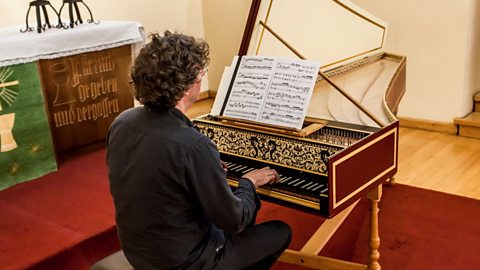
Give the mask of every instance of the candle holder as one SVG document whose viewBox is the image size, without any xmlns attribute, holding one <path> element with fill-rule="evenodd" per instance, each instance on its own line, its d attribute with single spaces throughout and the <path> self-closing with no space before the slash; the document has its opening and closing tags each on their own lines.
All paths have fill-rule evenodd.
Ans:
<svg viewBox="0 0 480 270">
<path fill-rule="evenodd" d="M 28 19 L 30 11 L 32 7 L 35 7 L 37 26 L 37 32 L 40 33 L 48 28 L 52 28 L 52 24 L 51 24 L 49 19 L 47 7 L 50 7 L 55 13 L 58 19 L 58 25 L 53 27 L 61 27 L 62 25 L 59 15 L 59 14 L 56 9 L 52 6 L 48 0 L 35 0 L 30 2 L 29 7 L 27 11 L 26 18 L 26 27 L 24 30 L 20 30 L 22 33 L 32 31 L 36 28 L 29 26 L 29 24 Z M 45 24 L 42 23 L 42 13 L 45 21 Z"/>
<path fill-rule="evenodd" d="M 61 15 L 63 9 L 66 3 L 68 5 L 69 21 L 69 27 L 73 29 L 75 25 L 82 24 L 83 22 L 80 11 L 79 7 L 79 3 L 83 4 L 88 11 L 91 19 L 87 19 L 88 24 L 89 23 L 93 23 L 98 24 L 99 22 L 94 21 L 92 13 L 90 9 L 83 1 L 84 0 L 63 0 L 63 3 L 59 11 L 59 17 L 60 19 Z M 74 13 L 75 10 L 75 15 Z"/>
</svg>

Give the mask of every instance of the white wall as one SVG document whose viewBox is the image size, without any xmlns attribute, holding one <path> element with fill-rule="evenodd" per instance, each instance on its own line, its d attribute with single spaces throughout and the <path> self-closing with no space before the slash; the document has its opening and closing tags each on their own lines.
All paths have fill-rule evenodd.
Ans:
<svg viewBox="0 0 480 270">
<path fill-rule="evenodd" d="M 230 65 L 234 56 L 238 54 L 251 3 L 249 0 L 202 0 L 203 9 L 202 7 L 205 29 L 205 40 L 210 44 L 211 60 L 209 71 L 209 84 L 212 90 L 216 91 L 220 82 L 221 76 L 223 73 L 224 67 Z"/>
<path fill-rule="evenodd" d="M 95 20 L 123 20 L 138 21 L 144 25 L 146 33 L 157 32 L 161 34 L 166 30 L 175 31 L 200 38 L 204 37 L 204 28 L 202 14 L 202 7 L 201 0 L 83 0 L 92 11 Z M 3 12 L 0 18 L 0 26 L 12 25 L 17 24 L 25 26 L 25 18 L 30 0 L 0 0 L 0 10 L 9 12 Z M 35 8 L 31 9 L 29 17 L 30 25 L 36 26 Z M 59 11 L 63 1 L 61 0 L 49 0 L 53 7 Z M 81 3 L 79 6 L 82 11 L 82 17 L 85 21 L 89 16 L 88 12 Z M 65 22 L 68 17 L 68 9 L 66 5 L 62 11 L 62 17 Z M 202 91 L 208 90 L 208 79 L 202 81 Z M 49 13 L 50 21 L 53 23 L 54 12 Z"/>
<path fill-rule="evenodd" d="M 400 105 L 398 116 L 440 122 L 453 122 L 454 117 L 463 117 L 472 111 L 472 97 L 475 92 L 480 91 L 480 4 L 478 0 L 461 0 L 457 1 L 445 0 L 350 0 L 354 3 L 387 22 L 389 27 L 386 43 L 386 51 L 407 56 L 407 92 Z M 218 5 L 219 0 L 205 0 L 203 5 L 210 5 L 203 10 L 209 9 L 208 16 L 204 15 L 206 37 L 213 42 L 215 47 L 222 47 L 221 57 L 216 55 L 222 65 L 228 64 L 227 59 L 231 59 L 232 55 L 238 50 L 237 37 L 243 35 L 243 27 L 248 6 L 244 0 L 231 0 L 227 1 L 234 8 L 225 8 L 223 3 L 216 11 L 211 7 L 215 1 Z M 215 91 L 219 75 L 211 73 L 210 86 Z M 220 68 L 216 68 L 214 72 L 220 72 Z M 223 31 L 218 25 L 225 26 Z M 221 41 L 222 36 L 226 38 Z"/>
<path fill-rule="evenodd" d="M 148 32 L 162 32 L 166 29 L 177 31 L 187 34 L 203 37 L 203 23 L 201 7 L 201 0 L 84 0 L 91 10 L 95 19 L 102 20 L 130 20 L 142 22 Z M 4 11 L 0 19 L 0 26 L 19 24 L 24 24 L 26 14 L 30 0 L 0 0 L 0 10 Z M 62 4 L 62 0 L 50 0 L 52 6 L 59 10 Z M 82 19 L 88 18 L 88 12 L 83 9 L 83 4 L 78 4 L 82 11 Z M 35 9 L 30 10 L 30 22 L 35 24 Z M 65 6 L 62 12 L 62 18 L 68 18 L 68 10 Z M 52 11 L 50 18 L 54 16 Z"/>
<path fill-rule="evenodd" d="M 480 4 L 478 0 L 460 0 L 456 1 L 446 0 L 350 0 L 387 22 L 389 26 L 386 49 L 389 52 L 407 55 L 407 92 L 399 108 L 399 116 L 442 122 L 452 122 L 454 118 L 466 115 L 472 110 L 472 95 L 480 89 Z M 224 66 L 229 63 L 238 50 L 250 4 L 248 0 L 136 0 L 84 0 L 91 8 L 96 19 L 105 20 L 134 20 L 143 23 L 147 32 L 157 31 L 162 32 L 166 29 L 174 30 L 206 39 L 211 45 L 212 59 L 208 82 L 211 90 L 215 91 Z M 0 10 L 9 10 L 0 16 L 0 25 L 23 24 L 29 0 L 14 1 L 0 0 Z M 55 7 L 61 7 L 61 0 L 50 0 Z"/>
<path fill-rule="evenodd" d="M 445 0 L 432 1 L 428 0 L 350 0 L 358 5 L 386 21 L 389 26 L 386 51 L 407 56 L 407 92 L 399 108 L 399 115 L 412 118 L 446 122 L 452 122 L 455 117 L 461 117 L 472 111 L 472 97 L 475 91 L 480 91 L 480 55 L 478 51 L 480 47 L 479 37 L 480 15 L 480 6 L 477 0 L 461 0 L 457 1 Z"/>
</svg>

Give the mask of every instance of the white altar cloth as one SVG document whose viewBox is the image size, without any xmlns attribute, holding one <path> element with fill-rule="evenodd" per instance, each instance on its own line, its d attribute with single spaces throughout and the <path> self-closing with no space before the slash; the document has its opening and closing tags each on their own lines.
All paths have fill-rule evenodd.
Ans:
<svg viewBox="0 0 480 270">
<path fill-rule="evenodd" d="M 19 32 L 26 27 L 21 25 L 0 27 L 0 67 L 7 66 L 35 61 L 41 59 L 49 59 L 67 56 L 86 52 L 97 51 L 129 44 L 134 44 L 143 43 L 145 38 L 142 25 L 140 23 L 131 21 L 100 21 L 100 24 L 86 23 L 77 25 L 72 29 L 52 28 L 40 33 L 34 31 L 23 33 Z"/>
</svg>

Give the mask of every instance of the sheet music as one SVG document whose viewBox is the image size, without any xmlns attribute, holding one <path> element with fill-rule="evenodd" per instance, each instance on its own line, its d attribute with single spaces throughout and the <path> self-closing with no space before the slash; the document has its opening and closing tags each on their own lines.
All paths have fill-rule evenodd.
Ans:
<svg viewBox="0 0 480 270">
<path fill-rule="evenodd" d="M 226 94 L 221 92 L 220 97 L 225 95 L 222 115 L 235 118 L 243 119 L 292 128 L 301 129 L 302 127 L 317 76 L 320 63 L 315 61 L 258 56 L 243 56 L 238 64 L 238 57 L 235 58 L 232 64 L 238 65 L 236 72 L 232 72 L 232 66 L 228 72 L 234 75 L 231 87 Z"/>
<path fill-rule="evenodd" d="M 228 90 L 230 80 L 231 81 L 233 73 L 231 67 L 226 66 L 222 75 L 220 82 L 215 98 L 210 114 L 217 116 L 220 115 L 221 110 L 225 100 Z"/>
</svg>

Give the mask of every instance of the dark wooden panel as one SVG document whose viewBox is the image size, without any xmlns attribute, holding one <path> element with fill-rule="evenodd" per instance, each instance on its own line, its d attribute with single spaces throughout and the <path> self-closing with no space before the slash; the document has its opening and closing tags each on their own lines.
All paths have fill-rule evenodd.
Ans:
<svg viewBox="0 0 480 270">
<path fill-rule="evenodd" d="M 351 147 L 335 155 L 330 159 L 329 166 L 329 186 L 331 214 L 336 214 L 354 201 L 358 199 L 367 192 L 374 186 L 384 182 L 397 171 L 398 149 L 398 121 L 373 134 Z"/>
<path fill-rule="evenodd" d="M 57 152 L 99 141 L 105 138 L 109 125 L 120 112 L 133 106 L 133 97 L 131 88 L 129 84 L 131 63 L 132 58 L 130 44 L 120 47 L 48 60 L 40 60 L 39 63 L 46 101 L 48 107 L 50 122 L 54 137 L 54 141 Z"/>
<path fill-rule="evenodd" d="M 260 6 L 261 0 L 252 0 L 252 1 L 249 13 L 244 31 L 244 32 L 240 46 L 238 55 L 246 55 L 247 53 L 254 27 L 255 27 L 256 19 L 258 12 Z"/>
</svg>

